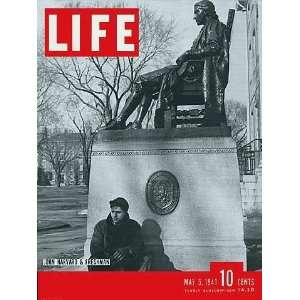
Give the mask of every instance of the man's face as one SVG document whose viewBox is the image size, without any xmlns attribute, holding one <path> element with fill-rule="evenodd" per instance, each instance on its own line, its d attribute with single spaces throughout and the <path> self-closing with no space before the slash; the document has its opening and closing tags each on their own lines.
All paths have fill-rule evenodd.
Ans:
<svg viewBox="0 0 300 300">
<path fill-rule="evenodd" d="M 192 18 L 196 21 L 197 25 L 204 25 L 205 19 L 205 11 L 202 9 L 198 7 L 194 7 L 194 18 Z"/>
<path fill-rule="evenodd" d="M 126 212 L 119 207 L 116 206 L 111 208 L 111 215 L 114 226 L 115 225 L 119 224 L 125 217 L 126 216 Z"/>
</svg>

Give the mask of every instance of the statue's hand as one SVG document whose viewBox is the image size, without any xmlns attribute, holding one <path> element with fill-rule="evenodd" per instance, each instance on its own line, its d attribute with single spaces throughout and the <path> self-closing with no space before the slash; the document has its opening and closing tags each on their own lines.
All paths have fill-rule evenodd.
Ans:
<svg viewBox="0 0 300 300">
<path fill-rule="evenodd" d="M 180 65 L 187 60 L 188 60 L 191 53 L 191 50 L 188 50 L 182 54 L 176 61 L 176 64 L 179 65 Z"/>
</svg>

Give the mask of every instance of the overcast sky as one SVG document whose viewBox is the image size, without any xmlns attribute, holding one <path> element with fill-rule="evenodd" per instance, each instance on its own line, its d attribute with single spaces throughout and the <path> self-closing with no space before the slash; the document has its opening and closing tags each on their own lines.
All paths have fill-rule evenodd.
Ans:
<svg viewBox="0 0 300 300">
<path fill-rule="evenodd" d="M 196 37 L 200 29 L 193 19 L 193 6 L 196 1 L 192 0 L 123 0 L 127 7 L 134 7 L 137 3 L 146 5 L 164 15 L 168 18 L 173 18 L 176 23 L 176 30 L 179 35 L 176 46 L 175 53 L 179 55 L 183 52 L 190 48 L 193 41 Z M 226 89 L 226 98 L 229 99 L 231 98 L 247 104 L 248 98 L 247 78 L 246 33 L 246 14 L 242 12 L 236 12 L 231 41 L 230 58 L 230 68 L 229 83 Z M 59 0 L 38 0 L 38 16 L 39 32 L 43 32 L 43 12 L 45 7 L 62 7 L 65 3 L 71 1 Z M 229 8 L 235 8 L 235 0 L 213 0 L 220 19 L 223 23 L 226 23 Z M 82 3 L 88 3 L 92 0 L 81 0 Z"/>
</svg>

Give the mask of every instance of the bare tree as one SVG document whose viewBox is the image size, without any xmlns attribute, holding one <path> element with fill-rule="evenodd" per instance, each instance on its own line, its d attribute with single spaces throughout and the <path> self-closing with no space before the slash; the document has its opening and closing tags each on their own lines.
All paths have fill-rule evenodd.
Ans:
<svg viewBox="0 0 300 300">
<path fill-rule="evenodd" d="M 140 7 L 140 25 L 139 56 L 134 58 L 128 57 L 110 57 L 66 58 L 60 59 L 58 58 L 48 59 L 49 72 L 57 79 L 55 83 L 78 98 L 86 107 L 99 114 L 100 121 L 103 126 L 107 124 L 111 119 L 116 117 L 119 111 L 132 89 L 137 78 L 145 68 L 164 62 L 172 56 L 171 47 L 175 37 L 174 31 L 175 27 L 173 21 L 167 21 L 161 16 L 146 7 Z"/>
<path fill-rule="evenodd" d="M 226 101 L 225 100 L 226 118 L 227 116 L 228 125 L 231 126 L 232 132 L 232 136 L 236 143 L 238 148 L 242 147 L 246 142 L 247 138 L 247 109 L 246 105 L 237 101 L 230 99 Z"/>
<path fill-rule="evenodd" d="M 49 71 L 48 60 L 44 56 L 43 51 L 43 47 L 41 43 L 39 43 L 37 55 L 37 104 L 38 128 L 50 125 L 52 123 L 56 123 L 58 118 L 56 109 L 60 99 L 60 94 L 57 90 L 57 86 L 54 84 L 56 79 L 54 74 Z"/>
<path fill-rule="evenodd" d="M 38 112 L 42 112 L 46 109 L 47 109 L 49 102 L 53 97 L 49 91 L 54 82 L 49 75 L 47 71 L 47 69 L 43 63 L 43 59 L 42 57 L 38 57 L 37 64 L 37 108 Z"/>
<path fill-rule="evenodd" d="M 61 181 L 61 174 L 67 165 L 74 160 L 79 157 L 80 149 L 78 139 L 69 136 L 71 135 L 67 133 L 58 133 L 51 135 L 45 129 L 45 136 L 43 137 L 44 141 L 40 148 L 40 154 L 44 159 L 50 163 L 55 172 L 56 178 L 56 183 L 57 187 L 60 187 Z"/>
<path fill-rule="evenodd" d="M 69 114 L 71 120 L 79 135 L 79 141 L 80 141 L 83 160 L 83 180 L 85 185 L 89 187 L 89 178 L 91 163 L 91 159 L 92 147 L 98 132 L 101 127 L 101 123 L 94 120 L 89 113 L 88 117 L 84 112 L 84 108 L 80 109 L 77 105 L 76 108 L 73 112 Z"/>
</svg>

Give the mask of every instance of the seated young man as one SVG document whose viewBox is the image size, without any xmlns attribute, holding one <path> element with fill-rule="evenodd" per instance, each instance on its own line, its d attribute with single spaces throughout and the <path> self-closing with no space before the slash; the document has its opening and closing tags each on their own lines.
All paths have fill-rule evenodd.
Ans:
<svg viewBox="0 0 300 300">
<path fill-rule="evenodd" d="M 129 206 L 128 202 L 123 198 L 117 198 L 109 202 L 110 204 L 111 211 L 107 218 L 99 221 L 95 227 L 91 242 L 90 249 L 91 255 L 90 259 L 98 259 L 96 258 L 110 259 L 110 266 L 100 266 L 90 265 L 88 268 L 89 271 L 105 271 L 138 270 L 142 262 L 143 256 L 143 241 L 141 235 L 141 226 L 134 220 L 130 219 L 128 212 Z"/>
</svg>

